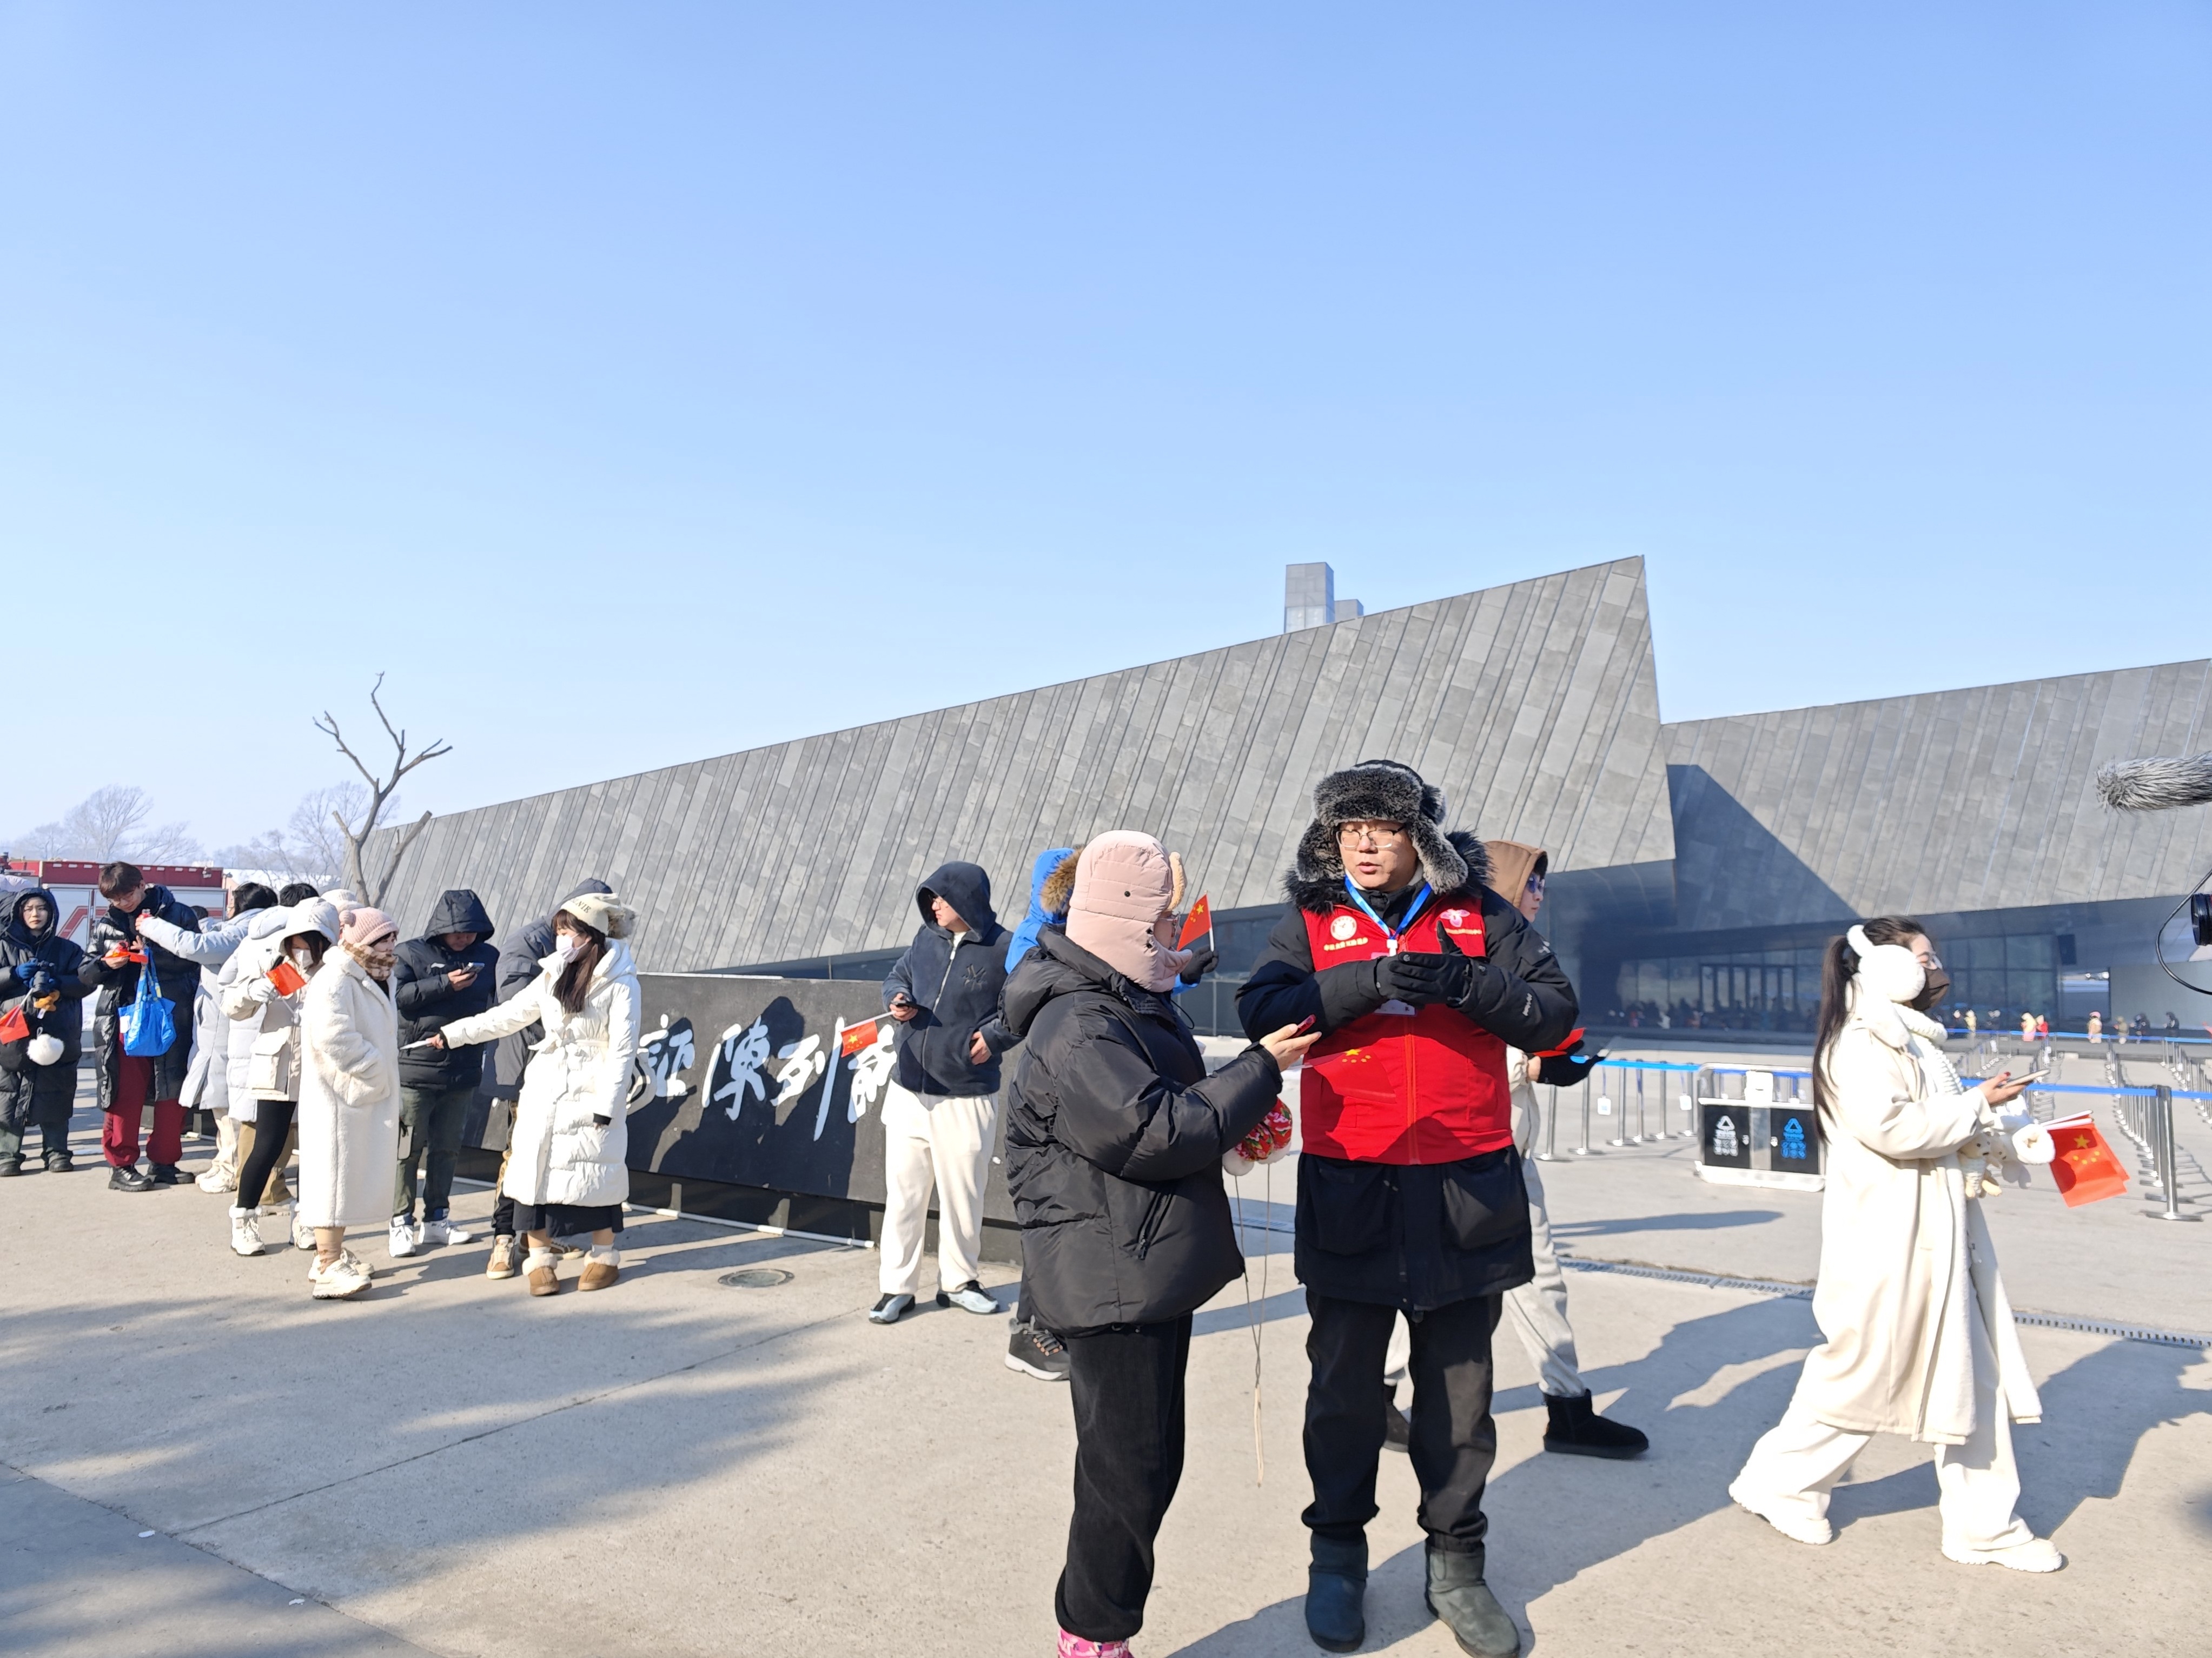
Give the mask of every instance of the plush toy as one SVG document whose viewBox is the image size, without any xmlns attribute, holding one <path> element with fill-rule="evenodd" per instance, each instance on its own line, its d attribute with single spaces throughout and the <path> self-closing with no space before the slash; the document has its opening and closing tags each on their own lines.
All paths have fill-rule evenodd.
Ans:
<svg viewBox="0 0 2212 1658">
<path fill-rule="evenodd" d="M 1224 1171 L 1231 1177 L 1240 1176 L 1255 1166 L 1275 1162 L 1287 1153 L 1293 1136 L 1293 1122 L 1285 1104 L 1279 1099 L 1257 1127 L 1223 1157 Z"/>
</svg>

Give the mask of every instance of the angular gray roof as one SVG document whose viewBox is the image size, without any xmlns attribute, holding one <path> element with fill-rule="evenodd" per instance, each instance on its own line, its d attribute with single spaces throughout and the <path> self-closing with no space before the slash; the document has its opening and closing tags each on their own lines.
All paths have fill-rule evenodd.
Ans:
<svg viewBox="0 0 2212 1658">
<path fill-rule="evenodd" d="M 2212 662 L 2202 660 L 1669 725 L 1665 736 L 1679 852 L 1675 877 L 1680 928 L 1703 930 L 1889 913 L 1931 914 L 2167 896 L 2189 891 L 2212 860 L 2212 807 L 2136 815 L 2107 811 L 2091 786 L 2096 768 L 2111 760 L 2212 749 Z"/>
<path fill-rule="evenodd" d="M 963 857 L 987 868 L 1002 914 L 1020 911 L 1034 853 L 1116 827 L 1144 828 L 1184 853 L 1197 884 L 1223 909 L 1275 902 L 1319 774 L 1365 757 L 1389 756 L 1411 764 L 1448 792 L 1451 825 L 1546 845 L 1562 871 L 1664 861 L 1674 854 L 1643 562 L 1629 558 L 1043 688 L 434 818 L 411 851 L 386 905 L 411 931 L 445 887 L 473 886 L 504 928 L 543 914 L 559 892 L 586 875 L 603 877 L 640 910 L 635 950 L 648 970 L 684 970 L 894 947 L 915 928 L 914 889 L 937 862 Z"/>
</svg>

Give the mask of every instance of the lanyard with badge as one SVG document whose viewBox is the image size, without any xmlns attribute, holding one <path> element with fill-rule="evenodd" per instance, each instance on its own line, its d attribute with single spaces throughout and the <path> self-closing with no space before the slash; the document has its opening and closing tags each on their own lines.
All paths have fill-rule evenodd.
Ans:
<svg viewBox="0 0 2212 1658">
<path fill-rule="evenodd" d="M 1343 878 L 1344 885 L 1353 902 L 1384 934 L 1386 953 L 1393 955 L 1399 953 L 1401 936 L 1420 914 L 1433 890 L 1425 881 L 1407 911 L 1401 926 L 1395 929 L 1378 914 L 1347 875 Z M 1381 1014 L 1406 1017 L 1414 1016 L 1418 1010 L 1411 1005 L 1394 998 L 1382 1003 L 1375 1011 Z"/>
</svg>

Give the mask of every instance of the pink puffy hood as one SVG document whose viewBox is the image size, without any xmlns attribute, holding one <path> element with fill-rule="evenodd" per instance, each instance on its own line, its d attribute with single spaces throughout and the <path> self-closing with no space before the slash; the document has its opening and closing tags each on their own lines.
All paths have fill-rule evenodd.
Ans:
<svg viewBox="0 0 2212 1658">
<path fill-rule="evenodd" d="M 1191 952 L 1170 949 L 1184 888 L 1181 862 L 1151 835 L 1133 831 L 1114 831 L 1094 837 L 1080 849 L 1065 929 L 1070 941 L 1103 961 L 1132 981 L 1158 993 L 1170 989 Z"/>
</svg>

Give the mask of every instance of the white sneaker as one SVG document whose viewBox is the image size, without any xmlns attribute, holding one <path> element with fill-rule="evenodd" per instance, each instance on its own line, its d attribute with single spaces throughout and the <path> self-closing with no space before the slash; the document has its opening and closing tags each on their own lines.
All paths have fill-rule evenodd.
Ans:
<svg viewBox="0 0 2212 1658">
<path fill-rule="evenodd" d="M 368 1265 L 349 1249 L 327 1265 L 319 1260 L 311 1265 L 309 1278 L 312 1296 L 315 1298 L 349 1298 L 368 1289 L 373 1274 Z"/>
<path fill-rule="evenodd" d="M 235 1170 L 227 1169 L 218 1163 L 213 1163 L 195 1178 L 195 1183 L 201 1190 L 212 1193 L 231 1193 L 236 1189 L 237 1178 Z"/>
<path fill-rule="evenodd" d="M 1739 1483 L 1731 1483 L 1727 1493 L 1736 1504 L 1771 1526 L 1778 1532 L 1794 1541 L 1814 1546 L 1825 1546 L 1833 1540 L 1833 1527 L 1825 1517 L 1812 1519 L 1771 1512 L 1749 1498 Z"/>
<path fill-rule="evenodd" d="M 936 1304 L 942 1308 L 956 1307 L 977 1315 L 996 1315 L 1003 1310 L 996 1302 L 982 1291 L 977 1281 L 970 1280 L 956 1289 L 948 1291 L 940 1289 L 936 1297 Z"/>
<path fill-rule="evenodd" d="M 235 1254 L 242 1257 L 256 1256 L 263 1253 L 263 1245 L 258 1229 L 258 1218 L 255 1209 L 232 1207 L 230 1211 L 231 1231 L 230 1245 Z"/>
<path fill-rule="evenodd" d="M 471 1241 L 472 1235 L 467 1230 L 442 1219 L 433 1218 L 423 1221 L 417 1229 L 419 1242 L 423 1245 L 465 1244 Z"/>
<path fill-rule="evenodd" d="M 2057 1571 L 2065 1566 L 2065 1558 L 2048 1539 L 2034 1538 L 2019 1544 L 1995 1549 L 1982 1549 L 1953 1543 L 1947 1538 L 1942 1546 L 1944 1557 L 1956 1563 L 1972 1564 L 1991 1564 L 2025 1572 L 2042 1574 Z"/>
<path fill-rule="evenodd" d="M 387 1252 L 395 1259 L 409 1257 L 416 1254 L 422 1240 L 421 1235 L 411 1219 L 403 1217 L 396 1217 L 391 1221 Z"/>
<path fill-rule="evenodd" d="M 289 1227 L 294 1248 L 303 1251 L 315 1249 L 316 1244 L 313 1229 L 299 1218 L 296 1205 L 289 1207 Z"/>
</svg>

